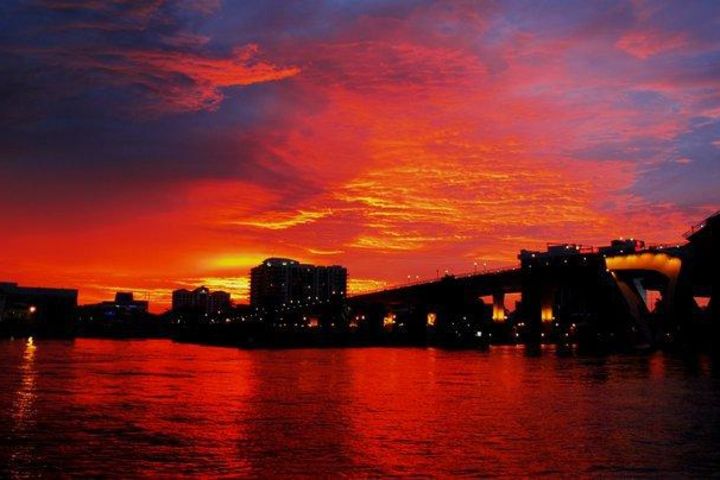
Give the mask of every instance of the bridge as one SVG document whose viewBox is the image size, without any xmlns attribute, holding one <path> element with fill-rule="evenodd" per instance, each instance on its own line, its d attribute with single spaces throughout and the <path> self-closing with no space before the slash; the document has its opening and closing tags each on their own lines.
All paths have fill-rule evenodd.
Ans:
<svg viewBox="0 0 720 480">
<path fill-rule="evenodd" d="M 448 275 L 432 281 L 401 285 L 350 297 L 351 323 L 369 325 L 371 329 L 397 330 L 415 342 L 436 335 L 446 339 L 460 339 L 470 336 L 518 341 L 531 344 L 552 341 L 651 347 L 702 340 L 710 330 L 716 342 L 720 338 L 720 320 L 718 316 L 718 273 L 717 244 L 720 215 L 719 211 L 692 228 L 685 236 L 687 242 L 675 245 L 648 245 L 636 239 L 616 239 L 608 246 L 597 248 L 574 244 L 549 244 L 546 251 L 520 251 L 518 266 L 461 275 Z M 518 308 L 509 315 L 505 307 L 505 296 L 510 293 L 520 294 Z M 654 305 L 648 302 L 648 292 L 656 292 L 659 299 Z"/>
</svg>

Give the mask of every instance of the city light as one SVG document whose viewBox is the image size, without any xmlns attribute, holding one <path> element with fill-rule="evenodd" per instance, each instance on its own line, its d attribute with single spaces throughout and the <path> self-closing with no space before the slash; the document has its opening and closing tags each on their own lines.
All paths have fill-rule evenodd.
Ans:
<svg viewBox="0 0 720 480">
<path fill-rule="evenodd" d="M 720 478 L 720 241 L 720 1 L 266 0 L 6 0 L 0 4 L 0 207 L 4 226 L 0 239 L 0 409 L 2 478 L 483 478 Z"/>
</svg>

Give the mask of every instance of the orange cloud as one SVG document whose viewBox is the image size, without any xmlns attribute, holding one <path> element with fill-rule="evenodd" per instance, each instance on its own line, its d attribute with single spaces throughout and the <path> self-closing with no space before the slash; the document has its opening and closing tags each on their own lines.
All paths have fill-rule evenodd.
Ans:
<svg viewBox="0 0 720 480">
<path fill-rule="evenodd" d="M 267 58 L 256 45 L 245 45 L 225 54 L 208 52 L 208 38 L 172 35 L 169 52 L 160 47 L 123 49 L 91 46 L 79 51 L 31 50 L 112 85 L 141 89 L 146 102 L 141 107 L 155 113 L 215 111 L 204 115 L 218 150 L 228 154 L 217 168 L 190 174 L 161 188 L 169 199 L 160 209 L 142 190 L 102 212 L 111 222 L 48 228 L 42 217 L 22 218 L 13 235 L 2 238 L 2 250 L 18 253 L 0 267 L 0 275 L 30 283 L 82 286 L 81 302 L 111 298 L 114 289 L 133 289 L 165 308 L 172 288 L 201 285 L 230 290 L 236 300 L 247 300 L 248 270 L 267 256 L 287 256 L 314 263 L 342 263 L 350 269 L 350 292 L 366 291 L 412 278 L 431 278 L 445 271 L 471 271 L 475 262 L 493 267 L 515 263 L 519 248 L 543 248 L 546 242 L 565 240 L 599 245 L 614 236 L 632 236 L 652 241 L 678 241 L 683 230 L 713 205 L 684 208 L 677 202 L 653 203 L 635 191 L 652 167 L 672 163 L 673 139 L 685 131 L 694 115 L 715 111 L 713 77 L 675 81 L 652 70 L 645 60 L 665 52 L 679 52 L 688 46 L 685 36 L 646 29 L 606 35 L 574 28 L 572 34 L 547 35 L 504 24 L 489 35 L 488 11 L 500 7 L 461 2 L 416 7 L 405 17 L 365 16 L 319 40 L 280 37 L 268 50 Z M 228 102 L 219 110 L 228 88 L 293 78 L 262 96 L 246 119 L 244 106 Z M 249 138 L 257 150 L 241 148 L 239 139 Z M 126 215 L 127 203 L 133 202 L 133 215 Z M 198 165 L 211 158 L 197 154 Z"/>
<path fill-rule="evenodd" d="M 265 218 L 253 220 L 248 219 L 244 220 L 237 220 L 230 223 L 234 225 L 253 227 L 264 229 L 277 230 L 284 230 L 299 225 L 310 223 L 332 214 L 331 210 L 319 211 L 306 211 L 300 210 L 295 213 L 290 213 L 282 212 L 266 215 Z"/>
</svg>

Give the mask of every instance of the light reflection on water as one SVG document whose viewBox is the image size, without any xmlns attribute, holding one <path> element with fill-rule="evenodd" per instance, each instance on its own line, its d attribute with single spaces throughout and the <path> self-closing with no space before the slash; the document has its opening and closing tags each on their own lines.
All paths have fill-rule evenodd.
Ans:
<svg viewBox="0 0 720 480">
<path fill-rule="evenodd" d="M 18 440 L 10 446 L 9 467 L 13 477 L 21 477 L 24 470 L 23 464 L 32 461 L 33 453 L 33 443 L 27 439 L 31 438 L 35 422 L 34 408 L 36 396 L 36 383 L 38 374 L 35 367 L 35 355 L 37 347 L 30 336 L 24 343 L 22 355 L 19 366 L 21 381 L 19 387 L 15 389 L 11 412 L 12 422 L 11 436 Z"/>
<path fill-rule="evenodd" d="M 705 356 L 688 359 L 661 355 L 596 358 L 560 358 L 547 348 L 540 357 L 525 356 L 523 348 L 494 348 L 488 353 L 426 349 L 376 349 L 253 351 L 176 344 L 166 341 L 124 341 L 78 340 L 74 342 L 0 342 L 0 431 L 0 477 L 25 478 L 66 476 L 131 478 L 236 477 L 382 477 L 418 474 L 428 476 L 643 476 L 710 475 L 720 470 L 720 386 L 714 365 Z"/>
<path fill-rule="evenodd" d="M 16 396 L 13 411 L 13 415 L 14 423 L 19 432 L 28 427 L 27 422 L 32 420 L 32 410 L 35 397 L 35 385 L 37 374 L 34 363 L 36 347 L 33 337 L 29 337 L 25 342 L 24 350 L 22 360 L 19 368 L 22 376 L 22 380 L 20 388 L 16 392 Z"/>
</svg>

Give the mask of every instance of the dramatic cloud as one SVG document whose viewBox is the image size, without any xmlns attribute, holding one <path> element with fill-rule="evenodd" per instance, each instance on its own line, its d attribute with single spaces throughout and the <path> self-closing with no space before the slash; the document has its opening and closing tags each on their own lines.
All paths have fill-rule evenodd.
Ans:
<svg viewBox="0 0 720 480">
<path fill-rule="evenodd" d="M 148 111 L 160 114 L 175 112 L 216 109 L 223 99 L 222 89 L 284 79 L 300 73 L 298 67 L 280 68 L 258 59 L 258 46 L 248 45 L 235 49 L 228 58 L 216 58 L 181 52 L 154 50 L 112 50 L 92 49 L 68 52 L 60 50 L 29 51 L 24 53 L 43 57 L 46 62 L 59 64 L 66 68 L 77 71 L 110 85 L 138 89 L 146 103 Z"/>
<path fill-rule="evenodd" d="M 107 297 L 117 288 L 136 290 L 163 308 L 171 289 L 196 283 L 229 290 L 241 300 L 247 297 L 247 272 L 255 264 L 271 254 L 349 266 L 352 290 L 365 290 L 449 271 L 470 271 L 477 262 L 493 267 L 514 264 L 519 248 L 543 248 L 546 241 L 571 241 L 600 245 L 615 236 L 635 236 L 654 242 L 679 242 L 685 228 L 720 206 L 720 8 L 713 2 L 673 3 L 609 1 L 600 6 L 583 2 L 557 3 L 436 1 L 308 2 L 303 1 L 193 2 L 186 1 L 108 2 L 69 0 L 60 2 L 10 2 L 0 8 L 0 64 L 3 68 L 0 145 L 0 212 L 15 228 L 0 244 L 13 257 L 0 268 L 1 276 L 25 282 L 79 286 L 83 302 Z"/>
</svg>

